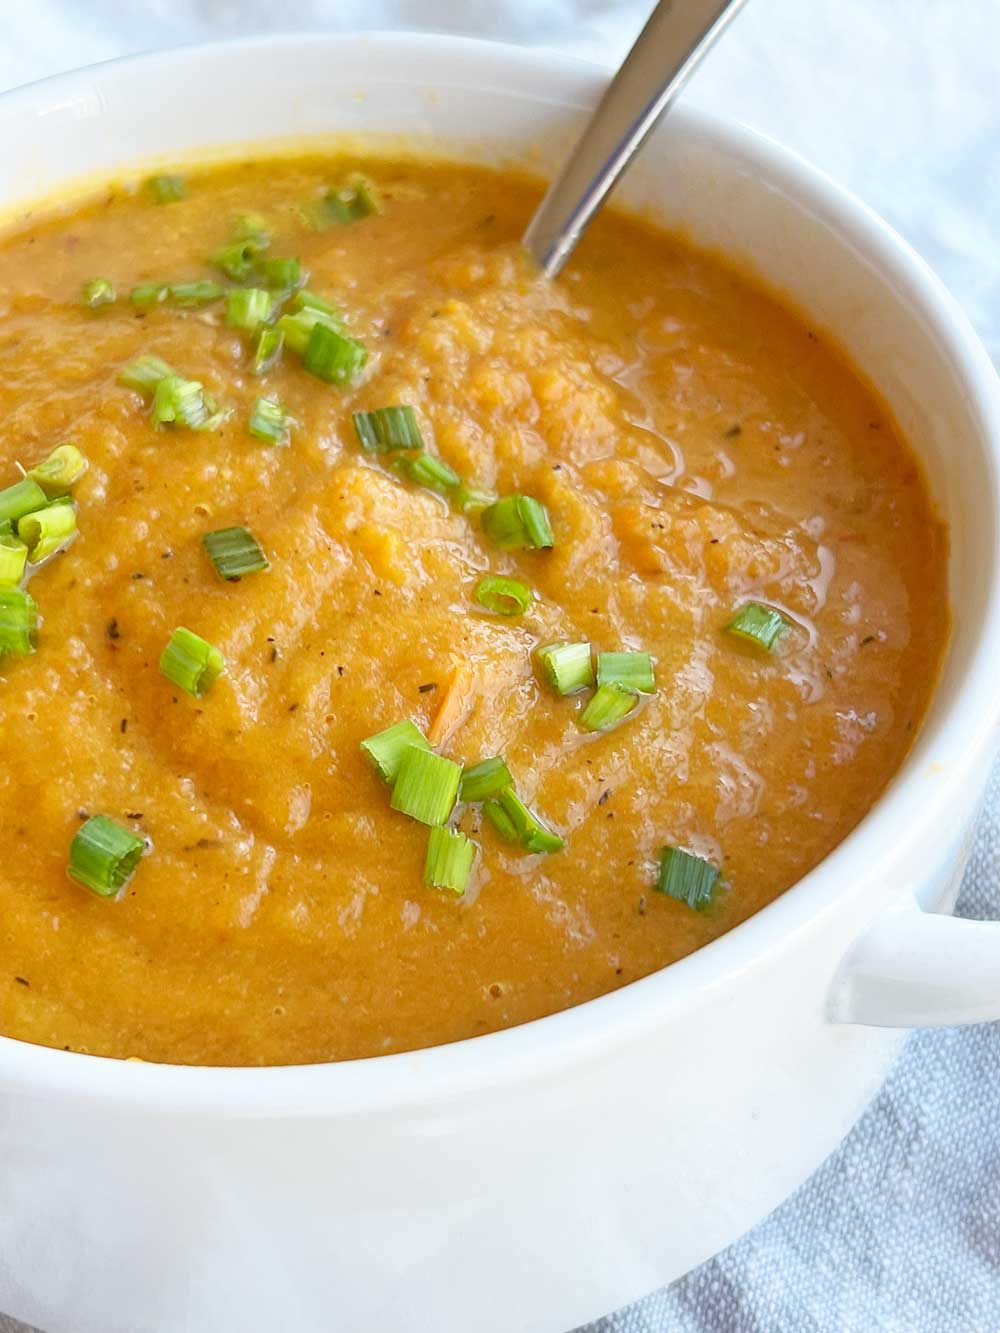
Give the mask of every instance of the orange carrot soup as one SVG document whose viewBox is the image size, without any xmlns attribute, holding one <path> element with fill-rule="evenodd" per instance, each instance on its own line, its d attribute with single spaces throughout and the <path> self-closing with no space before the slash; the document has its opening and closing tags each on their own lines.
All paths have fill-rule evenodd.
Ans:
<svg viewBox="0 0 1000 1333">
<path fill-rule="evenodd" d="M 424 1047 L 511 1026 L 594 998 L 682 958 L 759 910 L 819 862 L 860 820 L 902 762 L 930 698 L 947 637 L 946 540 L 917 463 L 881 400 L 824 337 L 722 261 L 619 211 L 601 217 L 558 282 L 541 279 L 518 242 L 541 188 L 517 174 L 455 164 L 328 155 L 231 165 L 108 188 L 98 201 L 24 219 L 0 240 L 0 692 L 3 708 L 0 1033 L 67 1050 L 179 1063 L 249 1065 L 337 1060 Z"/>
</svg>

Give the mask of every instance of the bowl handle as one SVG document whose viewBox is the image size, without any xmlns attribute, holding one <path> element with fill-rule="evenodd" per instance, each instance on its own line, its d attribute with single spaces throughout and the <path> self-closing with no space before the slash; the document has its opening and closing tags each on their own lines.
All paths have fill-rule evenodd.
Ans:
<svg viewBox="0 0 1000 1333">
<path fill-rule="evenodd" d="M 883 1027 L 915 1027 L 957 1025 L 1000 1019 L 1000 922 L 973 921 L 925 912 L 910 894 L 901 905 L 885 913 L 850 950 L 839 970 L 831 992 L 830 1015 L 833 1021 Z"/>
</svg>

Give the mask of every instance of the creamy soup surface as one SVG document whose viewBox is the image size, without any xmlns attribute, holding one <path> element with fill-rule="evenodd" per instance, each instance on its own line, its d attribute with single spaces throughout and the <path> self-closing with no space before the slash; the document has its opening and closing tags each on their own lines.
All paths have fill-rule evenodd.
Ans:
<svg viewBox="0 0 1000 1333">
<path fill-rule="evenodd" d="M 80 210 L 27 218 L 0 245 L 0 488 L 68 440 L 90 464 L 72 491 L 80 535 L 29 581 L 40 619 L 36 652 L 0 659 L 3 717 L 0 1032 L 35 1043 L 114 1056 L 199 1064 L 300 1063 L 376 1055 L 469 1037 L 545 1015 L 627 984 L 690 953 L 754 913 L 818 863 L 868 810 L 908 750 L 933 688 L 947 635 L 946 540 L 914 458 L 883 404 L 821 335 L 722 261 L 619 211 L 602 216 L 559 282 L 539 280 L 517 241 L 541 191 L 534 181 L 480 167 L 326 156 L 189 171 L 183 198 L 159 204 L 148 187 L 114 187 Z M 359 743 L 405 718 L 437 740 L 438 752 L 463 765 L 502 755 L 521 799 L 566 845 L 548 854 L 504 840 L 479 803 L 458 804 L 449 818 L 479 849 L 463 895 L 423 883 L 429 827 L 399 811 Z M 195 305 L 129 299 L 136 285 L 201 281 L 258 287 L 260 257 L 295 257 L 368 354 L 364 370 L 342 386 L 315 377 L 290 345 L 262 376 L 251 373 L 252 338 L 226 322 L 228 296 Z M 411 405 L 428 450 L 485 497 L 532 496 L 546 508 L 552 548 L 506 550 L 489 537 L 480 515 L 393 466 L 401 456 L 363 450 L 351 414 L 391 405 Z M 561 641 L 652 654 L 656 684 L 614 728 L 589 733 L 579 721 L 595 690 L 559 696 L 542 673 L 537 648 Z M 70 844 L 86 819 L 100 813 L 148 844 L 121 895 L 103 898 L 67 877 Z M 212 431 L 154 424 L 151 397 L 118 382 L 123 366 L 150 354 L 204 387 L 227 416 Z M 191 696 L 160 672 L 162 649 L 180 625 L 220 649 L 227 667 L 203 696 Z M 655 888 L 662 848 L 679 848 L 722 872 L 699 911 Z M 230 583 L 219 576 L 202 546 L 203 534 L 239 525 L 254 534 L 271 566 Z M 252 211 L 272 235 L 238 280 L 211 261 Z M 750 600 L 780 613 L 785 626 L 769 652 L 724 630 Z M 478 604 L 475 590 L 487 574 L 518 579 L 535 597 L 523 614 L 501 615 Z M 339 221 L 321 202 L 332 186 L 351 199 L 358 170 L 375 186 L 379 211 Z M 286 447 L 254 437 L 247 426 L 259 396 L 278 401 L 292 418 Z M 113 283 L 117 299 L 91 310 L 80 290 L 97 276 Z"/>
</svg>

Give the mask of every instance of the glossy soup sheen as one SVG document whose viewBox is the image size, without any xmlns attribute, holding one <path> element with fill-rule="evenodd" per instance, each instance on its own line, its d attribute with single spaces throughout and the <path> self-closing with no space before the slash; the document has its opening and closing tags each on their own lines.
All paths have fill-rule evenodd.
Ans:
<svg viewBox="0 0 1000 1333">
<path fill-rule="evenodd" d="M 326 157 L 190 172 L 185 199 L 158 206 L 143 189 L 119 187 L 78 211 L 27 219 L 0 246 L 0 486 L 70 439 L 91 463 L 75 491 L 81 536 L 30 581 L 43 621 L 35 656 L 0 661 L 6 760 L 0 769 L 2 1032 L 64 1049 L 194 1064 L 294 1063 L 366 1056 L 450 1041 L 533 1019 L 620 987 L 695 950 L 764 906 L 823 858 L 861 818 L 902 760 L 930 697 L 947 633 L 946 542 L 916 463 L 883 404 L 824 338 L 720 260 L 617 211 L 601 218 L 558 283 L 538 280 L 517 242 L 540 193 L 532 181 L 470 166 Z M 422 884 L 427 828 L 389 808 L 389 792 L 358 749 L 361 739 L 407 716 L 426 729 L 457 671 L 471 673 L 471 710 L 443 749 L 462 763 L 504 754 L 521 794 L 567 841 L 562 853 L 529 855 L 504 842 L 472 807 L 459 824 L 482 848 L 465 898 Z M 126 296 L 133 283 L 218 277 L 208 260 L 249 208 L 272 220 L 272 255 L 297 255 L 370 352 L 364 377 L 348 390 L 323 384 L 290 355 L 261 381 L 248 373 L 246 339 L 225 326 L 223 305 L 135 312 Z M 482 491 L 533 494 L 550 509 L 555 549 L 505 553 L 487 541 L 478 523 L 361 452 L 351 411 L 412 403 L 431 447 Z M 561 638 L 654 654 L 658 693 L 613 731 L 587 736 L 576 721 L 587 696 L 557 698 L 539 675 L 532 648 Z M 233 415 L 214 434 L 152 427 L 148 402 L 115 381 L 122 365 L 150 352 L 203 383 Z M 98 898 L 66 877 L 67 849 L 84 816 L 104 813 L 149 839 L 151 848 L 119 901 Z M 202 699 L 188 697 L 159 673 L 160 651 L 180 624 L 222 648 L 229 669 Z M 674 844 L 722 868 L 717 900 L 701 912 L 652 890 L 660 849 Z M 381 214 L 316 231 L 299 207 L 361 165 L 382 191 Z M 203 532 L 239 523 L 251 528 L 270 557 L 271 570 L 224 583 L 201 550 Z M 721 629 L 748 597 L 782 608 L 794 623 L 771 654 L 742 646 Z M 522 578 L 538 596 L 525 616 L 503 619 L 476 606 L 474 588 L 487 571 Z M 265 391 L 295 414 L 290 448 L 271 447 L 247 433 L 250 406 Z M 125 296 L 96 314 L 80 303 L 82 282 L 107 275 Z"/>
</svg>

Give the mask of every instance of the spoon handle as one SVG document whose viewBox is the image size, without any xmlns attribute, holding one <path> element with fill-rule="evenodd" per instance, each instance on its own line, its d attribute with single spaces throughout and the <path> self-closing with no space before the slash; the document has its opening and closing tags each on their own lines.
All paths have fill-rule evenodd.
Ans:
<svg viewBox="0 0 1000 1333">
<path fill-rule="evenodd" d="M 565 165 L 549 189 L 524 234 L 524 243 L 547 277 L 557 276 L 586 228 L 648 134 L 704 56 L 746 0 L 660 0 L 608 88 Z"/>
</svg>

